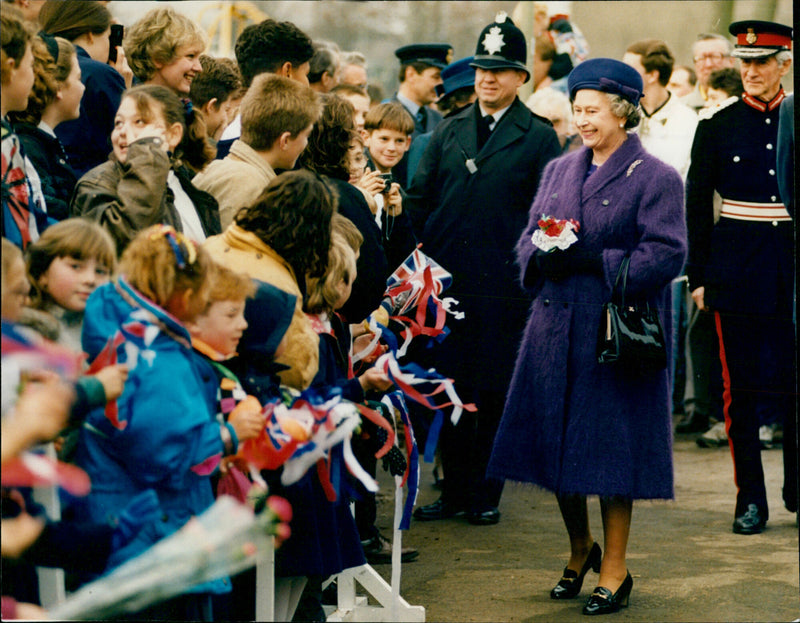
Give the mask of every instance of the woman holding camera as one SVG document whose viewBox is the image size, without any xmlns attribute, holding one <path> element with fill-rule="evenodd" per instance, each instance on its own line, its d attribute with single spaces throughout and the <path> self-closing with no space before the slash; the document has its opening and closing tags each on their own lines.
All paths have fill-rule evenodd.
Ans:
<svg viewBox="0 0 800 623">
<path fill-rule="evenodd" d="M 608 301 L 624 256 L 630 258 L 626 292 L 656 308 L 670 345 L 669 282 L 680 273 L 687 251 L 683 184 L 677 171 L 645 152 L 637 136 L 626 131 L 639 123 L 642 79 L 634 69 L 614 59 L 592 59 L 579 64 L 569 75 L 568 84 L 575 122 L 584 146 L 548 164 L 530 212 L 529 222 L 516 247 L 522 285 L 535 296 L 488 469 L 489 477 L 533 483 L 556 493 L 572 549 L 564 574 L 550 594 L 553 599 L 576 598 L 589 568 L 600 574 L 598 584 L 582 611 L 585 615 L 607 614 L 627 605 L 633 582 L 625 561 L 633 499 L 669 499 L 673 497 L 670 406 L 668 370 L 598 363 L 596 347 L 603 306 Z M 542 215 L 579 222 L 578 240 L 565 250 L 542 251 L 531 241 Z M 599 495 L 603 523 L 604 553 L 590 531 L 586 496 Z"/>
</svg>

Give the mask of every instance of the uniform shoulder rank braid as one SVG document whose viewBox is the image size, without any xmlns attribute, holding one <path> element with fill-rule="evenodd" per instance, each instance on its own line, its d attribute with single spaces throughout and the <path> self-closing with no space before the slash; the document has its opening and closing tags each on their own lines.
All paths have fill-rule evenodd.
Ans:
<svg viewBox="0 0 800 623">
<path fill-rule="evenodd" d="M 698 120 L 704 120 L 709 119 L 721 110 L 730 106 L 740 99 L 736 96 L 731 96 L 717 105 L 710 107 L 701 109 L 698 113 Z"/>
</svg>

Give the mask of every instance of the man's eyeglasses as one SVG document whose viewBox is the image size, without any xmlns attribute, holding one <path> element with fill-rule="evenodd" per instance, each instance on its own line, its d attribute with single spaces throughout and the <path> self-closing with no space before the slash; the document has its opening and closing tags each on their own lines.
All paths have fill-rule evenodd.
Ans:
<svg viewBox="0 0 800 623">
<path fill-rule="evenodd" d="M 693 59 L 695 63 L 708 62 L 720 63 L 723 59 L 728 57 L 728 55 L 720 53 L 709 53 L 697 56 Z"/>
</svg>

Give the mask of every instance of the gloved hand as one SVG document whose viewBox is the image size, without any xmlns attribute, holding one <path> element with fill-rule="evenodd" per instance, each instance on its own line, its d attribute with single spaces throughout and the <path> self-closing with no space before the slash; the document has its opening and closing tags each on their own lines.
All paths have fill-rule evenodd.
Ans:
<svg viewBox="0 0 800 623">
<path fill-rule="evenodd" d="M 146 524 L 158 520 L 162 512 L 157 495 L 154 490 L 149 489 L 134 497 L 130 502 L 119 514 L 116 520 L 115 530 L 112 535 L 111 544 L 112 550 L 116 551 L 130 542 Z"/>
<path fill-rule="evenodd" d="M 578 242 L 563 251 L 558 248 L 548 253 L 538 249 L 534 257 L 537 268 L 550 280 L 556 282 L 562 280 L 568 276 L 577 273 L 602 274 L 603 270 L 602 254 L 589 252 Z"/>
</svg>

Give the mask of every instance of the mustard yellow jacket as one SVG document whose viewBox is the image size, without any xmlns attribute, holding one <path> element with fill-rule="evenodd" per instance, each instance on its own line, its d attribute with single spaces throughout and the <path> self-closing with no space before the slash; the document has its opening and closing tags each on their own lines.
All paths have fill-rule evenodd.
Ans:
<svg viewBox="0 0 800 623">
<path fill-rule="evenodd" d="M 293 317 L 287 332 L 287 345 L 285 351 L 276 361 L 290 368 L 280 373 L 281 380 L 284 384 L 297 389 L 304 389 L 309 386 L 317 372 L 319 363 L 319 339 L 302 308 L 302 295 L 292 268 L 286 261 L 254 234 L 246 231 L 233 223 L 222 234 L 208 238 L 204 246 L 215 261 L 231 269 L 246 274 L 253 279 L 268 283 L 297 297 L 297 302 Z"/>
</svg>

